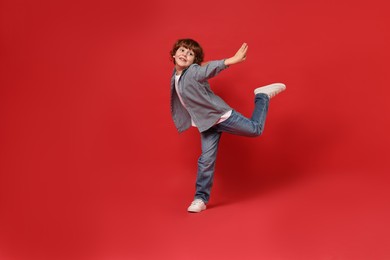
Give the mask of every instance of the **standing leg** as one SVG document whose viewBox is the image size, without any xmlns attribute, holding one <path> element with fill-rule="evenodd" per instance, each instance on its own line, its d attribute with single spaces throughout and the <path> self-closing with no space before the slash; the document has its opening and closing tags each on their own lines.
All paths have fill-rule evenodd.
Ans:
<svg viewBox="0 0 390 260">
<path fill-rule="evenodd" d="M 201 199 L 205 203 L 209 202 L 210 193 L 212 186 L 213 182 L 215 165 L 217 154 L 219 141 L 222 133 L 215 131 L 217 130 L 213 127 L 206 131 L 201 133 L 201 144 L 202 152 L 198 160 L 198 170 L 196 182 L 196 188 L 195 199 Z"/>
</svg>

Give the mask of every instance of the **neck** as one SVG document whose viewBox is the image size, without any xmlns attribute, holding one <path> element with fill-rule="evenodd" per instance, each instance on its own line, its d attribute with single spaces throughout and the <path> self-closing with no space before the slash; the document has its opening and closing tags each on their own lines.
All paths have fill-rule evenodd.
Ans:
<svg viewBox="0 0 390 260">
<path fill-rule="evenodd" d="M 176 75 L 181 75 L 182 73 L 187 67 L 183 67 L 176 65 L 175 67 L 176 71 Z"/>
</svg>

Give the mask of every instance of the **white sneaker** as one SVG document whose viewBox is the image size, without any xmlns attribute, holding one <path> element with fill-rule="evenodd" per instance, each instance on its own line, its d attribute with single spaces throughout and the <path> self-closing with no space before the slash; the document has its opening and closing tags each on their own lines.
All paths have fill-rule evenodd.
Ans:
<svg viewBox="0 0 390 260">
<path fill-rule="evenodd" d="M 196 213 L 200 212 L 204 210 L 206 210 L 206 206 L 204 202 L 200 199 L 195 199 L 188 208 L 188 212 L 192 212 Z"/>
<path fill-rule="evenodd" d="M 286 85 L 282 83 L 274 83 L 272 84 L 257 88 L 254 91 L 255 95 L 263 93 L 264 94 L 268 95 L 269 98 L 271 98 L 275 96 L 286 89 Z"/>
</svg>

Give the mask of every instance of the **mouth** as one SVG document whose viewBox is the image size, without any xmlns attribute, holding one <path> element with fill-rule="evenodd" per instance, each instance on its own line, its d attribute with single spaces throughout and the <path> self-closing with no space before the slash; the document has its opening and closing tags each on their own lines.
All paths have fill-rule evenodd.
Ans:
<svg viewBox="0 0 390 260">
<path fill-rule="evenodd" d="M 178 59 L 183 62 L 187 62 L 187 59 L 183 58 L 184 57 L 179 57 Z"/>
</svg>

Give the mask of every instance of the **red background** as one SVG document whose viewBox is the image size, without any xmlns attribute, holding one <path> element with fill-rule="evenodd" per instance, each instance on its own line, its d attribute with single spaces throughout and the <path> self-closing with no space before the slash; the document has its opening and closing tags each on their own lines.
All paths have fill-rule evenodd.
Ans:
<svg viewBox="0 0 390 260">
<path fill-rule="evenodd" d="M 198 1 L 48 1 L 0 0 L 0 259 L 99 259 L 333 259 L 390 259 L 389 238 L 389 122 L 389 16 L 385 1 L 307 1 Z M 232 56 L 244 40 L 249 46 L 247 62 L 230 68 L 211 81 L 213 89 L 238 111 L 249 116 L 253 106 L 253 88 L 273 82 L 285 82 L 288 90 L 272 100 L 265 131 L 262 137 L 254 139 L 226 135 L 222 138 L 211 202 L 208 210 L 200 214 L 187 214 L 186 209 L 193 196 L 197 157 L 200 151 L 199 135 L 194 128 L 179 136 L 174 128 L 169 109 L 169 82 L 173 66 L 169 58 L 169 52 L 174 40 L 185 37 L 195 38 L 204 48 L 207 61 Z"/>
</svg>

